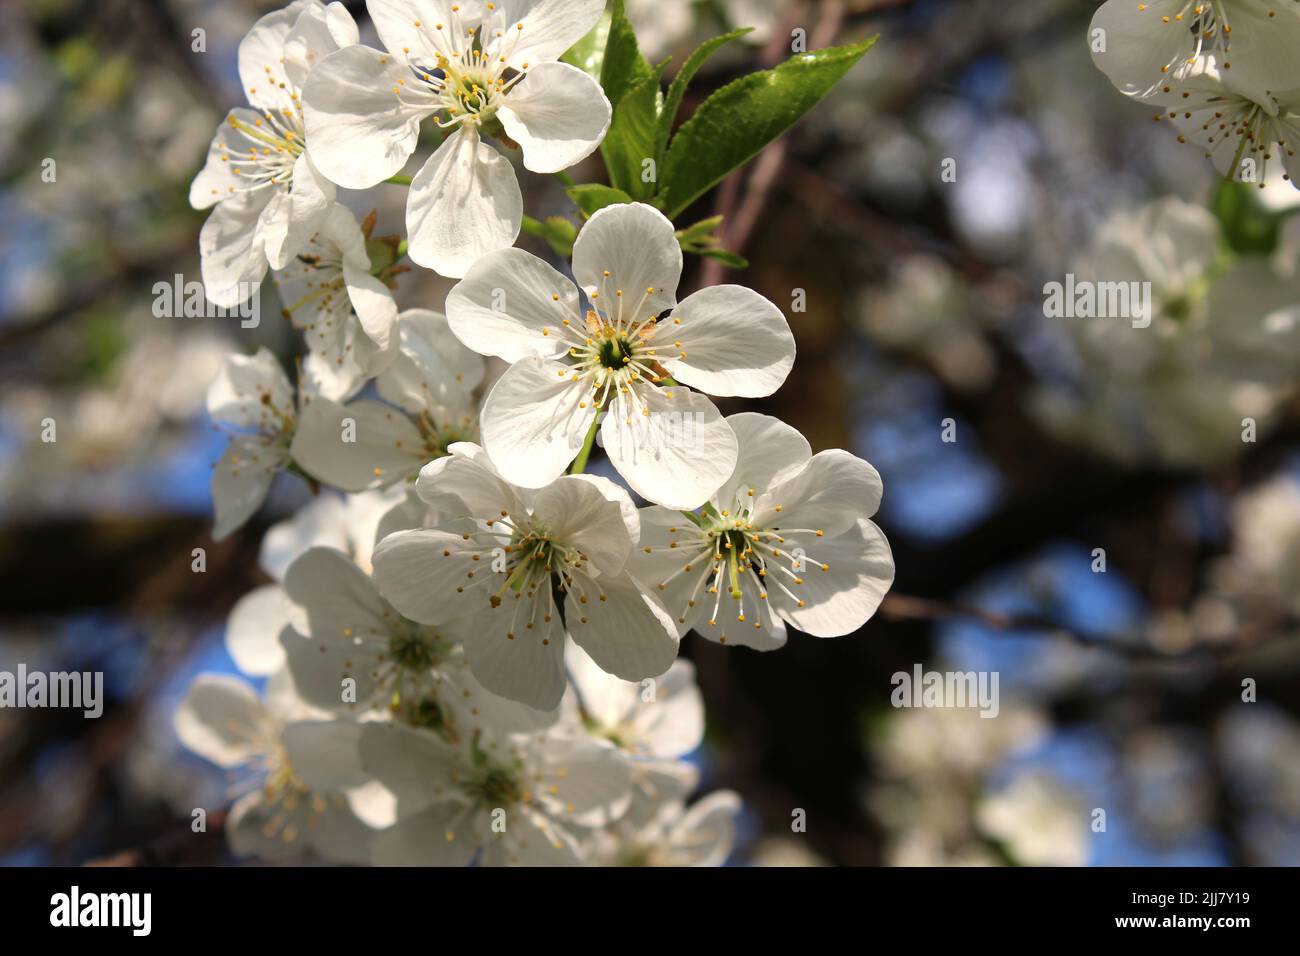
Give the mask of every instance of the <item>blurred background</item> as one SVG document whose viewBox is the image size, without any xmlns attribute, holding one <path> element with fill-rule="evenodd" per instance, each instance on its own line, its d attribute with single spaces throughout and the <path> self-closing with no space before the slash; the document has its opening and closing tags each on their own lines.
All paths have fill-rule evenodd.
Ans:
<svg viewBox="0 0 1300 956">
<path fill-rule="evenodd" d="M 811 116 L 677 223 L 724 214 L 724 244 L 750 260 L 742 273 L 690 256 L 682 292 L 721 281 L 744 282 L 787 309 L 800 354 L 786 387 L 753 407 L 791 422 L 818 448 L 844 447 L 874 463 L 886 483 L 880 522 L 896 554 L 897 581 L 879 614 L 858 634 L 828 641 L 797 635 L 770 656 L 687 638 L 708 710 L 703 789 L 734 788 L 746 803 L 734 863 L 767 865 L 1300 864 L 1300 411 L 1296 352 L 1234 350 L 1181 316 L 1192 306 L 1170 292 L 1152 329 L 1093 328 L 1043 314 L 1043 284 L 1085 270 L 1102 234 L 1155 200 L 1210 209 L 1223 248 L 1267 271 L 1265 279 L 1198 293 L 1224 329 L 1295 306 L 1300 193 L 1288 184 L 1247 196 L 1223 187 L 1205 157 L 1116 91 L 1091 61 L 1085 37 L 1097 0 L 627 0 L 648 57 L 676 59 L 729 24 L 760 27 L 710 62 L 683 109 L 737 76 L 787 58 L 792 28 L 805 29 L 813 48 L 882 34 L 878 44 Z M 218 824 L 204 840 L 189 839 L 190 807 L 219 805 L 228 781 L 178 746 L 170 716 L 194 673 L 235 670 L 221 641 L 231 605 L 266 579 L 257 562 L 263 533 L 310 499 L 302 481 L 282 474 L 262 512 L 230 540 L 211 541 L 210 473 L 226 442 L 204 414 L 203 396 L 225 353 L 267 346 L 287 361 L 302 347 L 266 289 L 261 327 L 243 330 L 233 318 L 155 318 L 153 284 L 198 277 L 198 214 L 186 197 L 217 123 L 241 99 L 234 58 L 239 38 L 274 4 L 255 0 L 1 0 L 0 28 L 0 669 L 103 670 L 107 703 L 98 721 L 71 711 L 0 710 L 0 864 L 229 862 Z M 923 669 L 998 671 L 1001 711 L 893 708 L 891 674 Z M 380 233 L 401 231 L 405 189 L 382 185 L 365 196 L 339 194 L 360 216 L 377 207 Z M 423 269 L 401 277 L 398 305 L 440 308 L 449 284 Z M 558 183 L 525 174 L 525 208 L 535 217 L 571 211 Z M 1161 241 L 1131 225 L 1123 244 Z M 207 550 L 207 572 L 190 571 L 196 547 Z M 57 442 L 42 441 L 43 420 L 57 422 Z M 363 2 L 347 3 L 369 37 Z M 575 179 L 601 176 L 598 160 Z"/>
</svg>

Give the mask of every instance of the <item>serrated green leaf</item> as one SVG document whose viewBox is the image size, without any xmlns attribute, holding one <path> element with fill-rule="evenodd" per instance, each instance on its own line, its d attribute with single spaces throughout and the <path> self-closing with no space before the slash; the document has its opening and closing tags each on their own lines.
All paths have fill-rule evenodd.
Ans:
<svg viewBox="0 0 1300 956">
<path fill-rule="evenodd" d="M 611 13 L 606 11 L 596 25 L 580 40 L 561 57 L 562 61 L 580 69 L 599 81 L 602 75 L 602 67 L 611 27 Z"/>
<path fill-rule="evenodd" d="M 653 70 L 651 74 L 632 88 L 615 109 L 612 122 L 601 149 L 612 185 L 637 201 L 653 199 L 658 187 L 658 164 L 654 162 L 654 141 L 663 98 L 659 80 L 659 70 Z M 652 162 L 650 180 L 646 180 L 647 160 Z"/>
<path fill-rule="evenodd" d="M 655 146 L 656 162 L 661 165 L 681 102 L 691 81 L 708 59 L 727 43 L 751 32 L 753 28 L 742 28 L 706 41 L 693 52 L 675 76 L 669 88 L 660 117 Z"/>
<path fill-rule="evenodd" d="M 634 30 L 625 13 L 623 0 L 613 0 L 610 11 L 610 27 L 601 66 L 600 82 L 610 103 L 617 107 L 632 89 L 642 83 L 653 74 L 653 69 L 639 51 Z"/>
<path fill-rule="evenodd" d="M 607 206 L 635 202 L 633 198 L 622 190 L 600 184 L 583 184 L 568 188 L 566 192 L 585 217 L 589 217 L 598 210 Z"/>
<path fill-rule="evenodd" d="M 723 87 L 706 100 L 676 134 L 668 150 L 661 172 L 660 205 L 672 219 L 736 168 L 741 167 L 792 126 L 821 99 L 871 47 L 878 37 L 872 37 L 857 44 L 824 49 L 794 56 L 776 68 L 751 74 Z"/>
</svg>

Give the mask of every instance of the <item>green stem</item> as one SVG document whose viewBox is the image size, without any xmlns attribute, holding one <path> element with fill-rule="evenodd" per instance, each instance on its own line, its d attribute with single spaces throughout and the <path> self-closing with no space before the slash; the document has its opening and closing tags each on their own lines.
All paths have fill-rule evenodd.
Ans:
<svg viewBox="0 0 1300 956">
<path fill-rule="evenodd" d="M 594 417 L 581 449 L 570 470 L 570 474 L 576 475 L 584 472 L 594 445 L 600 420 L 599 413 Z"/>
<path fill-rule="evenodd" d="M 571 188 L 576 185 L 572 177 L 568 175 L 565 171 L 560 171 L 554 174 L 555 178 L 563 185 L 567 188 Z"/>
<path fill-rule="evenodd" d="M 400 174 L 396 174 L 385 180 L 385 182 L 398 185 L 410 186 L 412 182 L 412 177 Z"/>
<path fill-rule="evenodd" d="M 521 229 L 524 233 L 541 238 L 547 238 L 547 230 L 542 222 L 525 214 L 522 218 Z"/>
</svg>

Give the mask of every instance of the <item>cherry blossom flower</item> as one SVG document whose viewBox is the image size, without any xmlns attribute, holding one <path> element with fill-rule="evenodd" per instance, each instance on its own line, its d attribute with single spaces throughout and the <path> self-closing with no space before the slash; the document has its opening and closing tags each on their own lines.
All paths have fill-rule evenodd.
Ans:
<svg viewBox="0 0 1300 956">
<path fill-rule="evenodd" d="M 633 784 L 633 802 L 624 821 L 648 823 L 665 802 L 686 797 L 699 781 L 694 767 L 681 759 L 699 748 L 704 736 L 704 704 L 695 680 L 694 664 L 680 658 L 662 675 L 637 682 L 624 681 L 602 670 L 580 647 L 570 644 L 564 657 L 570 685 L 563 702 L 564 718 L 599 739 L 613 743 L 628 760 Z"/>
<path fill-rule="evenodd" d="M 475 406 L 470 392 L 483 378 L 483 362 L 479 356 L 465 348 L 448 332 L 445 317 L 428 310 L 408 310 L 399 316 L 397 335 L 399 353 L 376 381 L 380 396 L 393 404 L 366 399 L 343 404 L 318 395 L 305 401 L 298 429 L 298 460 L 312 475 L 339 489 L 355 492 L 386 487 L 414 476 L 424 464 L 445 454 L 450 444 L 477 437 Z"/>
<path fill-rule="evenodd" d="M 375 838 L 372 861 L 378 865 L 576 865 L 582 862 L 583 828 L 606 825 L 625 811 L 628 801 L 629 771 L 613 747 L 587 737 L 563 733 L 509 734 L 478 734 L 452 745 L 429 733 L 388 724 L 362 724 L 359 756 L 363 768 L 396 794 L 398 821 Z"/>
<path fill-rule="evenodd" d="M 311 548 L 291 564 L 284 585 L 288 598 L 302 610 L 298 620 L 279 635 L 296 688 L 308 704 L 338 715 L 384 713 L 404 723 L 427 729 L 453 742 L 477 729 L 530 730 L 553 724 L 558 714 L 540 712 L 487 693 L 470 674 L 463 650 L 432 628 L 404 619 L 379 594 L 371 579 L 341 552 L 328 548 Z"/>
<path fill-rule="evenodd" d="M 813 636 L 828 637 L 850 634 L 872 617 L 894 578 L 894 564 L 887 540 L 868 517 L 876 512 L 883 491 L 880 477 L 871 465 L 839 449 L 812 454 L 807 441 L 795 429 L 769 416 L 743 412 L 728 419 L 740 441 L 740 456 L 733 475 L 698 514 L 685 514 L 657 506 L 641 510 L 641 543 L 630 564 L 634 576 L 657 590 L 683 633 L 693 628 L 711 640 L 769 650 L 785 644 L 787 623 Z"/>
<path fill-rule="evenodd" d="M 425 466 L 416 485 L 417 494 L 443 518 L 437 527 L 399 532 L 382 539 L 374 553 L 375 575 L 385 598 L 403 615 L 417 622 L 442 626 L 464 644 L 470 669 L 487 690 L 545 711 L 558 705 L 565 689 L 564 656 L 566 634 L 582 646 L 602 669 L 630 681 L 663 674 L 677 656 L 677 635 L 667 612 L 624 569 L 636 537 L 637 513 L 626 493 L 608 480 L 588 475 L 564 476 L 538 492 L 516 487 L 502 478 L 479 446 L 462 442 L 451 447 L 451 455 Z M 563 594 L 563 612 L 556 606 L 556 588 Z"/>
<path fill-rule="evenodd" d="M 480 139 L 484 133 L 522 147 L 525 168 L 538 173 L 560 172 L 587 157 L 599 146 L 609 126 L 612 110 L 599 84 L 584 72 L 557 59 L 596 24 L 604 7 L 603 0 L 504 0 L 486 3 L 445 0 L 370 0 L 368 8 L 387 53 L 363 45 L 343 49 L 322 61 L 306 86 L 304 101 L 311 156 L 322 172 L 341 187 L 360 189 L 374 186 L 399 172 L 416 148 L 422 120 L 433 116 L 448 136 L 413 178 L 407 208 L 408 253 L 415 262 L 448 276 L 460 277 L 481 255 L 513 244 L 522 222 L 522 198 L 511 162 Z"/>
<path fill-rule="evenodd" d="M 250 106 L 232 109 L 211 143 L 205 165 L 190 187 L 190 203 L 197 209 L 216 207 L 199 234 L 206 297 L 217 306 L 231 307 L 247 299 L 270 268 L 282 270 L 318 230 L 332 208 L 335 186 L 318 174 L 307 154 L 300 90 L 316 60 L 359 41 L 358 29 L 342 3 L 323 4 L 316 0 L 296 0 L 288 6 L 262 17 L 239 45 L 239 75 Z"/>
<path fill-rule="evenodd" d="M 593 833 L 589 855 L 592 865 L 650 867 L 716 867 L 724 864 L 734 848 L 736 836 L 736 820 L 742 805 L 739 796 L 729 789 L 709 794 L 688 808 L 683 801 L 671 800 L 658 804 L 654 818 L 638 826 L 630 826 L 625 816 L 611 828 Z"/>
<path fill-rule="evenodd" d="M 243 680 L 225 675 L 204 674 L 195 679 L 175 716 L 175 729 L 183 745 L 224 769 L 247 769 L 241 796 L 234 802 L 225 827 L 233 852 L 269 860 L 293 859 L 307 852 L 334 863 L 368 863 L 371 833 L 349 801 L 348 791 L 362 787 L 366 781 L 355 755 L 357 744 L 346 745 L 346 739 L 358 736 L 360 726 L 309 719 L 294 696 L 283 673 L 271 681 L 265 704 Z M 310 766 L 315 781 L 327 781 L 329 788 L 312 787 L 299 774 L 302 766 Z"/>
<path fill-rule="evenodd" d="M 398 348 L 398 310 L 390 290 L 380 278 L 371 274 L 371 261 L 366 249 L 366 237 L 348 208 L 336 203 L 330 208 L 316 233 L 292 261 L 274 275 L 285 315 L 303 333 L 310 351 L 320 357 L 321 394 L 333 400 L 345 400 L 363 383 L 389 367 Z"/>
<path fill-rule="evenodd" d="M 725 481 L 736 465 L 736 438 L 712 402 L 686 385 L 720 396 L 762 397 L 780 388 L 794 362 L 795 342 L 783 315 L 773 303 L 745 287 L 730 285 L 707 288 L 676 302 L 683 257 L 671 222 L 650 205 L 624 204 L 602 208 L 583 226 L 573 250 L 575 284 L 542 261 L 521 250 L 504 250 L 483 257 L 447 297 L 450 328 L 470 349 L 514 363 L 486 398 L 483 413 L 484 446 L 505 478 L 524 487 L 542 487 L 560 475 L 575 456 L 598 413 L 605 412 L 600 435 L 609 458 L 634 491 L 651 501 L 675 508 L 697 508 Z M 591 305 L 583 312 L 579 285 Z"/>
</svg>

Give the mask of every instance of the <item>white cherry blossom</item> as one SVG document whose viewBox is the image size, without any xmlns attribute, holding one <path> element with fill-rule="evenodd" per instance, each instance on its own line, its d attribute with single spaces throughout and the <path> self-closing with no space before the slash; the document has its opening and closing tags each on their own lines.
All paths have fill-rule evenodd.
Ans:
<svg viewBox="0 0 1300 956">
<path fill-rule="evenodd" d="M 226 830 L 233 852 L 270 860 L 293 859 L 310 852 L 330 863 L 368 863 L 371 831 L 358 817 L 347 792 L 363 787 L 366 781 L 355 755 L 359 725 L 308 719 L 282 675 L 272 680 L 265 703 L 243 680 L 225 675 L 204 674 L 195 679 L 175 715 L 175 730 L 184 746 L 226 770 L 244 770 L 243 785 L 227 819 Z M 312 783 L 326 786 L 312 786 L 300 775 L 303 767 L 310 768 Z"/>
<path fill-rule="evenodd" d="M 391 405 L 368 398 L 344 404 L 316 395 L 305 401 L 298 429 L 298 460 L 311 474 L 337 488 L 354 492 L 387 487 L 414 476 L 424 464 L 445 454 L 451 443 L 477 438 L 476 407 L 470 393 L 483 377 L 483 362 L 479 356 L 465 348 L 448 332 L 445 317 L 428 310 L 408 310 L 399 317 L 397 332 L 399 351 L 377 382 L 378 391 Z"/>
<path fill-rule="evenodd" d="M 358 29 L 342 3 L 323 4 L 316 0 L 296 0 L 288 6 L 263 16 L 239 45 L 239 76 L 250 106 L 232 109 L 211 143 L 205 165 L 190 187 L 190 203 L 199 210 L 216 206 L 199 235 L 206 298 L 218 306 L 231 307 L 247 299 L 269 269 L 283 269 L 318 230 L 334 202 L 335 186 L 318 174 L 306 152 L 300 90 L 316 60 L 359 41 Z"/>
<path fill-rule="evenodd" d="M 600 434 L 608 457 L 633 490 L 649 500 L 674 508 L 697 508 L 728 478 L 736 463 L 736 438 L 712 402 L 686 385 L 719 396 L 762 397 L 781 386 L 794 362 L 795 342 L 780 308 L 751 290 L 733 284 L 708 288 L 676 301 L 683 257 L 671 221 L 646 204 L 623 204 L 599 209 L 584 226 L 574 245 L 573 269 L 577 284 L 523 250 L 504 250 L 483 257 L 448 296 L 447 313 L 452 330 L 470 349 L 514 363 L 484 400 L 483 443 L 502 475 L 517 485 L 540 488 L 560 475 L 575 456 L 598 413 L 605 412 Z M 579 286 L 591 306 L 584 311 Z"/>
<path fill-rule="evenodd" d="M 293 561 L 283 585 L 288 597 L 301 611 L 295 624 L 279 634 L 298 693 L 311 705 L 338 715 L 384 713 L 401 722 L 427 729 L 452 742 L 478 729 L 531 730 L 553 723 L 558 714 L 540 712 L 487 693 L 470 674 L 463 650 L 433 628 L 403 618 L 379 594 L 371 579 L 341 552 L 328 548 L 312 548 Z"/>
<path fill-rule="evenodd" d="M 744 412 L 727 419 L 740 440 L 740 457 L 734 473 L 699 514 L 687 514 L 656 506 L 641 511 L 641 540 L 630 566 L 634 575 L 659 593 L 683 634 L 692 628 L 712 640 L 767 650 L 784 645 L 787 623 L 818 638 L 840 636 L 857 630 L 874 614 L 894 578 L 894 563 L 886 538 L 868 517 L 876 512 L 883 492 L 880 477 L 871 465 L 840 449 L 813 454 L 802 434 L 775 418 Z"/>
<path fill-rule="evenodd" d="M 366 237 L 350 211 L 336 202 L 325 216 L 317 231 L 293 259 L 274 275 L 285 315 L 302 332 L 310 350 L 321 359 L 322 395 L 333 400 L 345 400 L 365 382 L 389 367 L 398 349 L 398 311 L 392 293 L 380 278 L 371 274 L 371 260 L 366 250 Z"/>
<path fill-rule="evenodd" d="M 649 867 L 716 867 L 724 864 L 734 848 L 736 836 L 736 820 L 742 806 L 739 796 L 732 791 L 724 790 L 709 794 L 688 808 L 683 801 L 671 800 L 660 803 L 652 820 L 634 826 L 625 817 L 608 829 L 595 832 L 591 841 L 590 860 L 593 865 Z"/>
<path fill-rule="evenodd" d="M 587 737 L 562 733 L 478 734 L 452 745 L 428 732 L 373 722 L 362 726 L 360 741 L 361 766 L 396 795 L 398 821 L 375 838 L 372 861 L 378 865 L 531 865 L 562 866 L 582 863 L 582 837 L 586 827 L 603 826 L 622 815 L 628 804 L 629 777 L 627 766 L 613 747 Z"/>
<path fill-rule="evenodd" d="M 636 537 L 636 510 L 627 494 L 608 480 L 589 475 L 565 476 L 536 492 L 504 481 L 480 447 L 465 442 L 451 447 L 451 455 L 425 466 L 416 485 L 417 493 L 443 518 L 437 527 L 393 533 L 380 542 L 374 553 L 375 576 L 386 599 L 408 619 L 444 627 L 465 645 L 468 663 L 476 678 L 491 692 L 546 710 L 559 704 L 565 688 L 564 655 L 566 634 L 583 647 L 603 669 L 631 681 L 666 672 L 677 655 L 677 635 L 667 612 L 624 569 Z M 557 605 L 557 590 L 562 595 L 563 611 Z"/>
<path fill-rule="evenodd" d="M 604 7 L 603 0 L 508 0 L 458 3 L 451 0 L 369 0 L 368 9 L 387 52 L 360 45 L 342 50 L 324 60 L 306 85 L 304 102 L 311 157 L 325 175 L 344 188 L 368 188 L 391 177 L 403 167 L 417 146 L 422 120 L 433 116 L 447 137 L 413 178 L 406 211 L 411 257 L 416 262 L 447 276 L 460 277 L 481 255 L 512 245 L 522 222 L 522 198 L 511 162 L 480 139 L 484 132 L 522 147 L 524 167 L 538 173 L 560 172 L 587 157 L 600 145 L 610 124 L 611 108 L 599 84 L 584 72 L 557 59 L 595 25 Z"/>
<path fill-rule="evenodd" d="M 696 684 L 694 664 L 678 658 L 663 675 L 635 682 L 624 681 L 602 670 L 580 647 L 572 643 L 566 650 L 565 658 L 570 687 L 563 700 L 564 718 L 599 739 L 613 743 L 628 760 L 633 782 L 633 802 L 626 819 L 635 822 L 647 822 L 665 802 L 685 797 L 698 781 L 698 775 L 692 766 L 681 759 L 699 748 L 704 736 L 704 702 Z"/>
</svg>

